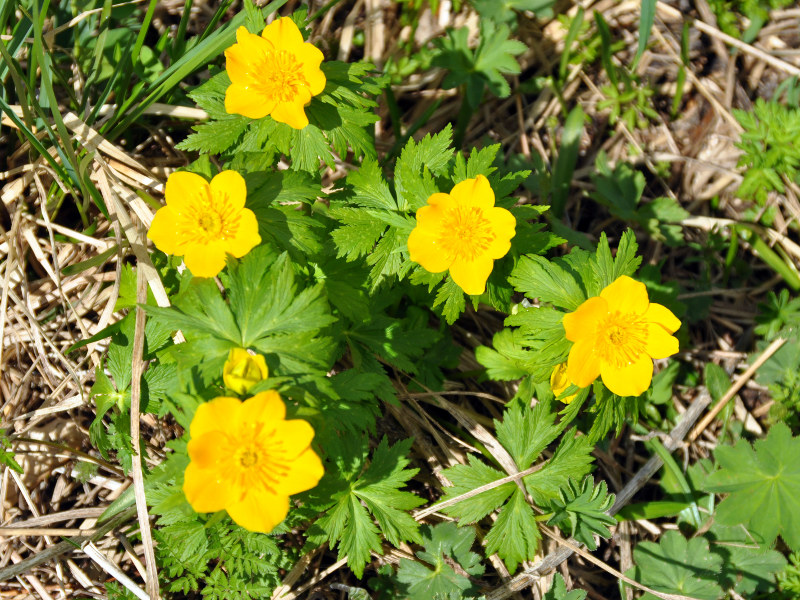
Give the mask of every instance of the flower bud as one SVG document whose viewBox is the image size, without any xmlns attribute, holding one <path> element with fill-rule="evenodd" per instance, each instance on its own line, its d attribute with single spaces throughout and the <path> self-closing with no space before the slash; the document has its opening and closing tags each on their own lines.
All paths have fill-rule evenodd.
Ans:
<svg viewBox="0 0 800 600">
<path fill-rule="evenodd" d="M 565 362 L 556 366 L 553 371 L 550 378 L 550 383 L 553 394 L 556 398 L 566 390 L 571 384 L 567 376 L 567 363 Z M 565 404 L 571 403 L 578 394 L 572 394 L 559 400 Z"/>
<path fill-rule="evenodd" d="M 234 348 L 230 352 L 223 370 L 223 379 L 227 388 L 239 394 L 246 394 L 254 385 L 268 377 L 268 368 L 262 355 L 252 355 L 246 349 Z"/>
</svg>

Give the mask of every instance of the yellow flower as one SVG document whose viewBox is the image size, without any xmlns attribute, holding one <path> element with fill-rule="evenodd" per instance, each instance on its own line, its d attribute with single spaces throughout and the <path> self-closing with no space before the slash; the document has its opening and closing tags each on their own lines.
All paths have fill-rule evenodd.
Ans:
<svg viewBox="0 0 800 600">
<path fill-rule="evenodd" d="M 556 366 L 553 371 L 550 378 L 550 383 L 553 394 L 557 399 L 571 384 L 570 380 L 567 377 L 567 363 L 565 362 Z M 559 400 L 565 404 L 570 404 L 578 394 L 572 394 Z"/>
<path fill-rule="evenodd" d="M 652 358 L 665 358 L 678 352 L 679 342 L 672 334 L 680 327 L 680 321 L 663 305 L 650 303 L 645 285 L 626 276 L 621 276 L 595 297 L 590 298 L 581 304 L 577 310 L 564 316 L 563 321 L 567 339 L 574 342 L 568 357 L 567 378 L 579 387 L 586 387 L 600 375 L 603 382 L 610 391 L 620 396 L 638 396 L 648 389 L 652 380 L 653 366 Z"/>
<path fill-rule="evenodd" d="M 193 275 L 200 277 L 214 277 L 224 268 L 226 252 L 238 258 L 243 256 L 261 242 L 255 215 L 251 210 L 244 208 L 247 194 L 245 181 L 241 175 L 234 171 L 222 171 L 208 183 L 202 176 L 188 172 L 174 172 L 168 178 L 165 191 L 166 205 L 157 211 L 147 234 L 158 249 L 168 254 L 184 257 L 184 262 Z"/>
<path fill-rule="evenodd" d="M 263 356 L 258 354 L 252 356 L 246 349 L 232 348 L 223 368 L 223 379 L 227 388 L 239 394 L 245 394 L 256 384 L 268 377 L 268 368 Z"/>
<path fill-rule="evenodd" d="M 191 423 L 188 451 L 191 460 L 185 471 L 183 490 L 190 505 L 198 512 L 216 512 L 224 509 L 237 524 L 251 531 L 268 533 L 287 517 L 290 496 L 315 487 L 323 475 L 322 463 L 310 446 L 314 433 L 313 428 L 304 420 L 285 420 L 285 405 L 276 391 L 266 391 L 243 401 L 228 397 L 220 397 L 199 406 Z"/>
<path fill-rule="evenodd" d="M 240 114 L 252 119 L 260 119 L 270 114 L 274 120 L 288 125 L 296 129 L 302 129 L 309 124 L 303 107 L 311 101 L 312 96 L 320 94 L 326 86 L 326 77 L 319 67 L 324 57 L 322 52 L 311 44 L 304 41 L 301 32 L 290 18 L 284 16 L 267 25 L 260 36 L 249 33 L 245 27 L 239 27 L 236 34 L 238 42 L 225 51 L 227 73 L 232 83 L 226 90 L 225 107 L 228 113 Z"/>
<path fill-rule="evenodd" d="M 420 208 L 416 213 L 417 224 L 408 239 L 408 248 L 411 259 L 430 272 L 437 273 L 448 270 L 453 280 L 467 294 L 478 295 L 483 293 L 495 259 L 503 257 L 510 250 L 510 240 L 515 234 L 516 219 L 508 210 L 494 206 L 495 196 L 486 177 L 479 175 L 473 179 L 467 179 L 454 186 L 450 193 L 436 193 L 428 198 L 428 205 Z"/>
</svg>

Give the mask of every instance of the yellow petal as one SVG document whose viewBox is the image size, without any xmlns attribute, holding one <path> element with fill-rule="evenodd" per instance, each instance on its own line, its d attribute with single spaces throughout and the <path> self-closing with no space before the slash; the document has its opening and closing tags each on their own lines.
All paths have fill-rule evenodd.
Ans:
<svg viewBox="0 0 800 600">
<path fill-rule="evenodd" d="M 416 214 L 417 227 L 427 230 L 432 233 L 437 234 L 441 233 L 443 226 L 443 222 L 446 216 L 446 210 L 440 205 L 429 205 L 419 208 Z M 444 193 L 440 195 L 446 196 Z"/>
<path fill-rule="evenodd" d="M 455 260 L 449 268 L 450 275 L 454 281 L 463 291 L 469 295 L 481 295 L 485 290 L 487 281 L 491 273 L 494 261 L 490 258 L 483 256 L 479 256 L 474 261 Z"/>
<path fill-rule="evenodd" d="M 600 296 L 608 301 L 609 311 L 618 311 L 624 314 L 640 315 L 644 314 L 649 305 L 649 301 L 646 286 L 642 283 L 634 280 L 627 276 L 621 276 L 601 291 Z"/>
<path fill-rule="evenodd" d="M 297 26 L 291 18 L 287 17 L 281 17 L 266 26 L 261 35 L 265 39 L 272 43 L 277 50 L 284 50 L 292 52 L 296 52 L 296 48 L 305 43 L 302 34 Z"/>
<path fill-rule="evenodd" d="M 288 513 L 289 505 L 288 495 L 281 495 L 272 493 L 259 487 L 247 491 L 243 498 L 229 504 L 226 508 L 229 515 L 237 524 L 246 529 L 254 532 L 269 533 L 279 524 L 283 521 Z"/>
<path fill-rule="evenodd" d="M 498 207 L 493 207 L 483 213 L 491 225 L 495 238 L 489 245 L 486 250 L 487 256 L 494 259 L 498 259 L 506 255 L 511 248 L 510 239 L 515 236 L 516 220 L 511 211 Z"/>
<path fill-rule="evenodd" d="M 584 301 L 574 312 L 566 314 L 563 318 L 563 323 L 565 330 L 567 340 L 574 341 L 593 337 L 600 321 L 607 316 L 609 311 L 608 302 L 601 297 L 596 296 Z"/>
<path fill-rule="evenodd" d="M 442 210 L 442 215 L 445 211 L 457 206 L 458 204 L 456 200 L 449 194 L 445 193 L 435 193 L 428 198 L 427 203 L 429 206 L 438 207 Z"/>
<path fill-rule="evenodd" d="M 233 83 L 227 88 L 225 96 L 225 108 L 227 113 L 232 114 L 240 114 L 251 119 L 260 119 L 268 115 L 275 108 L 276 102 L 250 88 L 238 83 Z"/>
<path fill-rule="evenodd" d="M 589 339 L 580 339 L 574 343 L 568 356 L 567 365 L 567 379 L 579 387 L 586 387 L 592 383 L 600 373 L 600 361 L 593 351 L 593 340 Z"/>
<path fill-rule="evenodd" d="M 280 422 L 273 435 L 269 439 L 265 439 L 264 444 L 269 446 L 271 455 L 273 452 L 276 456 L 280 456 L 282 460 L 292 461 L 309 448 L 315 434 L 313 427 L 308 422 L 298 419 Z"/>
<path fill-rule="evenodd" d="M 239 258 L 245 255 L 256 246 L 261 243 L 261 238 L 258 231 L 258 223 L 255 214 L 250 209 L 242 209 L 239 215 L 239 222 L 234 236 L 225 239 L 226 247 L 226 251 L 235 257 Z"/>
<path fill-rule="evenodd" d="M 277 103 L 274 109 L 270 113 L 273 119 L 278 122 L 284 123 L 295 129 L 301 130 L 306 127 L 309 123 L 308 119 L 304 111 L 304 107 L 305 101 L 295 101 L 291 102 L 281 102 Z M 305 88 L 300 91 L 303 92 L 310 97 L 310 92 Z"/>
<path fill-rule="evenodd" d="M 418 263 L 426 270 L 432 273 L 439 273 L 448 269 L 452 262 L 447 253 L 443 252 L 438 243 L 438 236 L 427 231 L 418 226 L 410 233 L 407 244 L 411 260 Z"/>
<path fill-rule="evenodd" d="M 467 179 L 455 185 L 451 191 L 450 194 L 458 204 L 478 207 L 487 210 L 495 206 L 495 195 L 487 178 L 482 175 L 478 175 L 473 179 Z"/>
<path fill-rule="evenodd" d="M 272 52 L 275 48 L 270 42 L 257 35 L 247 32 L 246 27 L 238 27 L 237 32 L 237 43 L 225 50 L 226 64 L 226 70 L 232 83 L 236 83 L 244 85 L 250 84 L 257 80 L 260 74 L 258 70 L 258 60 L 268 52 Z"/>
<path fill-rule="evenodd" d="M 304 69 L 303 72 L 309 87 L 309 91 L 312 96 L 315 96 L 322 93 L 326 86 L 327 82 L 326 76 L 319 68 L 313 69 Z"/>
<path fill-rule="evenodd" d="M 679 329 L 681 324 L 680 320 L 667 308 L 661 304 L 651 303 L 644 315 L 644 320 L 653 323 L 657 323 L 669 333 L 673 333 Z"/>
<path fill-rule="evenodd" d="M 200 405 L 197 409 L 190 426 L 190 433 L 192 438 L 198 438 L 208 432 L 217 431 L 230 432 L 235 425 L 238 412 L 242 404 L 238 399 L 230 397 L 218 397 L 210 401 Z"/>
<path fill-rule="evenodd" d="M 323 52 L 311 43 L 305 42 L 294 50 L 294 54 L 297 61 L 302 64 L 304 71 L 308 70 L 309 71 L 318 70 L 324 58 Z"/>
<path fill-rule="evenodd" d="M 186 250 L 184 257 L 184 262 L 194 277 L 215 277 L 225 266 L 225 245 L 223 241 L 213 241 L 206 244 L 192 244 Z"/>
<path fill-rule="evenodd" d="M 229 456 L 229 438 L 225 432 L 218 430 L 213 431 L 208 431 L 198 437 L 192 437 L 187 446 L 188 453 L 192 463 L 196 464 L 198 468 L 205 469 L 211 469 L 227 460 Z"/>
<path fill-rule="evenodd" d="M 215 204 L 227 203 L 229 207 L 235 211 L 243 209 L 245 205 L 247 194 L 246 184 L 244 178 L 237 171 L 227 170 L 219 173 L 211 180 L 210 185 L 211 194 Z"/>
<path fill-rule="evenodd" d="M 632 363 L 620 368 L 608 363 L 602 363 L 601 368 L 601 375 L 603 382 L 610 391 L 619 396 L 638 396 L 648 389 L 652 380 L 653 368 L 653 362 L 645 353 Z"/>
<path fill-rule="evenodd" d="M 647 337 L 645 351 L 649 356 L 655 359 L 668 357 L 679 352 L 679 344 L 678 339 L 668 333 L 660 324 L 652 323 L 647 323 Z"/>
<path fill-rule="evenodd" d="M 311 489 L 316 486 L 324 474 L 324 469 L 321 461 L 318 456 L 313 450 L 309 448 L 303 452 L 293 461 L 288 473 L 276 486 L 278 492 L 290 495 L 296 494 Z"/>
<path fill-rule="evenodd" d="M 158 210 L 154 216 L 146 237 L 152 240 L 157 248 L 166 254 L 177 255 L 181 255 L 179 240 L 176 231 L 178 218 L 170 206 L 164 206 Z"/>
<path fill-rule="evenodd" d="M 179 216 L 184 212 L 188 210 L 192 210 L 199 204 L 207 202 L 210 197 L 210 188 L 208 182 L 200 175 L 186 171 L 178 171 L 172 173 L 168 178 L 165 189 L 165 194 L 166 204 Z"/>
<path fill-rule="evenodd" d="M 224 509 L 232 498 L 232 487 L 220 477 L 218 471 L 213 469 L 209 470 L 200 469 L 196 464 L 190 463 L 185 470 L 184 477 L 183 490 L 188 502 L 196 512 L 214 512 Z"/>
<path fill-rule="evenodd" d="M 252 430 L 261 427 L 264 434 L 275 429 L 285 417 L 285 405 L 277 391 L 269 390 L 255 395 L 244 402 L 238 416 L 238 429 L 243 430 L 248 429 Z"/>
<path fill-rule="evenodd" d="M 304 43 L 295 50 L 295 57 L 302 65 L 301 70 L 309 86 L 310 94 L 317 95 L 323 91 L 326 85 L 326 78 L 320 67 L 324 57 L 321 51 L 310 43 Z"/>
</svg>

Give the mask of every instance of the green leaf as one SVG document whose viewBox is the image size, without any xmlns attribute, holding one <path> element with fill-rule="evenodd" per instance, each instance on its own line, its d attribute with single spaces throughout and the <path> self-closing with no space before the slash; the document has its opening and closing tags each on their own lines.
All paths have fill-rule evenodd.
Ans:
<svg viewBox="0 0 800 600">
<path fill-rule="evenodd" d="M 485 19 L 480 22 L 480 35 L 478 45 L 473 52 L 469 44 L 469 30 L 466 26 L 456 30 L 448 29 L 446 38 L 435 41 L 439 51 L 432 61 L 434 65 L 449 69 L 442 85 L 446 90 L 464 84 L 467 89 L 467 100 L 472 108 L 477 108 L 486 85 L 495 96 L 506 97 L 510 95 L 510 87 L 503 74 L 520 74 L 520 66 L 514 57 L 528 49 L 521 41 L 509 39 L 510 30 L 506 24 L 497 25 L 493 20 Z"/>
<path fill-rule="evenodd" d="M 523 293 L 531 299 L 538 299 L 542 302 L 550 303 L 559 308 L 569 311 L 575 311 L 581 303 L 586 300 L 586 293 L 582 287 L 580 277 L 569 263 L 563 259 L 559 258 L 549 261 L 541 256 L 529 254 L 521 258 L 514 269 L 509 280 L 516 290 Z"/>
<path fill-rule="evenodd" d="M 452 144 L 452 126 L 448 123 L 443 130 L 434 135 L 428 134 L 417 143 L 412 137 L 407 143 L 400 155 L 395 166 L 395 185 L 397 196 L 397 206 L 404 211 L 410 210 L 415 211 L 426 204 L 429 197 L 439 191 L 431 175 L 444 175 L 453 155 Z"/>
<path fill-rule="evenodd" d="M 337 468 L 325 470 L 328 474 L 321 484 L 309 494 L 326 508 L 325 513 L 316 522 L 311 531 L 310 541 L 321 542 L 327 540 L 333 548 L 338 544 L 340 558 L 347 556 L 349 566 L 360 579 L 371 552 L 382 554 L 382 543 L 384 538 L 396 546 L 406 541 L 421 542 L 417 524 L 408 512 L 425 501 L 410 492 L 400 490 L 419 469 L 407 469 L 409 462 L 407 456 L 412 440 L 405 440 L 390 447 L 385 436 L 373 454 L 371 463 L 362 473 L 366 460 L 366 440 L 340 440 L 329 459 L 339 464 Z"/>
<path fill-rule="evenodd" d="M 446 514 L 454 516 L 464 523 L 477 522 L 498 509 L 499 514 L 485 539 L 488 553 L 497 552 L 512 572 L 521 561 L 530 559 L 535 555 L 541 537 L 532 507 L 528 503 L 524 492 L 512 481 L 463 499 L 440 510 Z M 532 410 L 523 401 L 517 400 L 505 413 L 502 422 L 496 423 L 498 438 L 521 470 L 529 467 L 543 450 L 558 434 L 560 428 L 554 424 L 555 416 L 548 401 L 542 401 Z M 575 430 L 570 430 L 564 437 L 552 457 L 537 471 L 523 478 L 524 486 L 537 505 L 545 506 L 558 495 L 559 488 L 566 485 L 570 477 L 580 479 L 589 471 L 591 460 L 591 446 L 584 436 L 575 438 Z M 453 485 L 444 489 L 444 499 L 448 500 L 468 493 L 503 478 L 504 474 L 469 455 L 467 465 L 457 465 L 444 471 L 444 475 Z"/>
<path fill-rule="evenodd" d="M 6 434 L 6 429 L 0 429 L 0 463 L 10 468 L 19 474 L 23 474 L 23 469 L 15 459 L 15 455 L 11 449 L 11 443 Z"/>
<path fill-rule="evenodd" d="M 487 369 L 487 374 L 490 379 L 497 381 L 506 381 L 517 380 L 527 375 L 529 371 L 529 365 L 537 360 L 537 354 L 526 350 L 523 345 L 520 334 L 511 329 L 503 329 L 493 336 L 493 348 L 481 346 L 475 349 L 475 359 Z"/>
<path fill-rule="evenodd" d="M 487 554 L 497 553 L 503 560 L 511 572 L 515 571 L 519 563 L 532 558 L 537 552 L 541 538 L 533 509 L 528 503 L 522 490 L 513 485 L 513 493 L 510 499 L 501 510 L 498 517 L 485 539 Z"/>
<path fill-rule="evenodd" d="M 174 298 L 174 305 L 169 308 L 146 307 L 152 319 L 164 326 L 182 330 L 187 341 L 170 349 L 181 370 L 194 371 L 207 383 L 220 377 L 222 366 L 231 348 L 252 348 L 265 355 L 271 374 L 283 375 L 327 372 L 333 359 L 333 339 L 319 334 L 320 329 L 333 322 L 327 303 L 323 284 L 303 288 L 296 280 L 292 264 L 286 253 L 277 256 L 269 246 L 260 245 L 241 260 L 230 258 L 228 270 L 228 302 L 223 298 L 214 280 L 193 278 L 181 293 Z"/>
<path fill-rule="evenodd" d="M 717 600 L 723 596 L 723 592 L 718 583 L 722 559 L 717 555 L 710 552 L 708 542 L 702 538 L 693 538 L 687 541 L 678 531 L 666 531 L 658 542 L 641 542 L 634 549 L 635 567 L 629 570 L 626 574 L 647 586 L 661 592 L 685 595 L 700 600 Z M 642 596 L 642 600 L 653 600 L 657 597 L 647 592 Z"/>
<path fill-rule="evenodd" d="M 495 420 L 495 424 L 498 440 L 509 453 L 516 463 L 518 470 L 528 469 L 545 448 L 557 437 L 561 430 L 559 426 L 555 424 L 555 413 L 552 409 L 551 401 L 542 400 L 533 408 L 519 401 L 514 401 L 508 410 L 504 412 L 502 421 Z"/>
<path fill-rule="evenodd" d="M 635 71 L 638 64 L 646 48 L 650 36 L 650 32 L 654 23 L 657 0 L 642 0 L 639 28 L 639 37 L 636 55 L 631 66 L 631 71 Z"/>
<path fill-rule="evenodd" d="M 560 573 L 556 573 L 553 578 L 553 582 L 550 589 L 543 595 L 543 600 L 584 600 L 586 596 L 586 592 L 582 590 L 575 590 L 567 592 L 565 581 Z"/>
<path fill-rule="evenodd" d="M 397 581 L 406 586 L 406 597 L 410 600 L 429 600 L 433 597 L 446 597 L 455 590 L 466 591 L 473 590 L 474 586 L 470 579 L 456 572 L 451 565 L 455 563 L 459 566 L 461 571 L 474 576 L 482 575 L 484 571 L 479 555 L 471 551 L 476 535 L 474 529 L 470 527 L 459 528 L 453 523 L 442 523 L 432 527 L 425 525 L 420 529 L 425 549 L 415 554 L 422 562 L 401 559 L 397 575 Z"/>
<path fill-rule="evenodd" d="M 563 487 L 559 490 L 559 498 L 554 500 L 550 506 L 554 514 L 547 524 L 557 526 L 569 536 L 586 545 L 589 550 L 596 550 L 597 545 L 593 536 L 598 535 L 606 539 L 610 538 L 611 533 L 608 527 L 616 524 L 616 520 L 606 513 L 614 503 L 615 495 L 607 493 L 606 481 L 602 481 L 596 487 L 591 476 L 587 476 L 580 485 L 575 479 L 570 479 L 567 486 Z"/>
<path fill-rule="evenodd" d="M 445 282 L 439 289 L 433 304 L 433 308 L 442 306 L 441 311 L 448 324 L 452 324 L 459 317 L 466 307 L 465 294 L 452 278 L 448 276 Z"/>
<path fill-rule="evenodd" d="M 453 485 L 444 489 L 444 501 L 472 491 L 479 487 L 489 484 L 499 479 L 503 478 L 504 474 L 469 455 L 467 465 L 456 465 L 444 471 L 445 475 Z M 465 523 L 474 523 L 483 518 L 502 505 L 515 489 L 515 484 L 507 483 L 482 492 L 474 496 L 463 499 L 456 504 L 441 510 L 446 514 L 455 516 Z"/>
<path fill-rule="evenodd" d="M 781 571 L 788 563 L 782 554 L 758 543 L 742 526 L 728 527 L 715 523 L 706 535 L 711 539 L 711 551 L 722 558 L 722 569 L 720 580 L 724 588 L 735 590 L 741 597 L 750 598 L 757 594 L 768 594 L 776 591 L 775 574 Z"/>
<path fill-rule="evenodd" d="M 537 17 L 544 18 L 552 18 L 553 13 L 552 8 L 556 0 L 471 0 L 471 3 L 482 18 L 505 23 L 513 22 L 517 20 L 517 11 L 531 11 L 535 13 Z"/>
<path fill-rule="evenodd" d="M 176 145 L 176 149 L 188 151 L 198 151 L 204 153 L 220 154 L 228 151 L 238 141 L 250 124 L 250 120 L 243 117 L 230 117 L 220 120 L 200 124 L 193 127 L 194 132 Z"/>
<path fill-rule="evenodd" d="M 558 498 L 561 489 L 567 486 L 570 479 L 582 480 L 591 469 L 593 444 L 586 435 L 577 435 L 574 428 L 567 431 L 563 436 L 553 455 L 541 469 L 524 478 L 525 485 L 535 504 L 539 506 L 544 506 Z"/>
<path fill-rule="evenodd" d="M 623 234 L 619 242 L 616 257 L 612 257 L 606 234 L 603 232 L 598 243 L 595 259 L 597 280 L 594 289 L 589 290 L 589 295 L 598 295 L 606 287 L 623 275 L 633 276 L 640 264 L 642 259 L 636 255 L 638 248 L 633 230 L 628 229 Z"/>
<path fill-rule="evenodd" d="M 718 402 L 731 386 L 731 381 L 726 371 L 720 366 L 714 363 L 708 362 L 704 368 L 704 378 L 705 384 L 714 402 Z"/>
<path fill-rule="evenodd" d="M 796 459 L 800 452 L 800 438 L 792 437 L 790 430 L 784 423 L 778 423 L 771 428 L 766 438 L 755 442 L 754 447 L 742 439 L 734 446 L 718 446 L 714 453 L 720 469 L 708 477 L 704 487 L 707 491 L 729 494 L 717 507 L 716 518 L 719 523 L 725 525 L 743 524 L 769 546 L 779 534 L 789 547 L 796 551 L 800 549 L 800 466 Z"/>
</svg>

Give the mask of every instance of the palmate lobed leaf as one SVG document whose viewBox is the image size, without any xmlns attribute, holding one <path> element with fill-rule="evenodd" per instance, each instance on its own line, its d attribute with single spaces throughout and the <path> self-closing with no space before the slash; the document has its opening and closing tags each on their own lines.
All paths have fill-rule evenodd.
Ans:
<svg viewBox="0 0 800 600">
<path fill-rule="evenodd" d="M 271 372 L 276 375 L 328 371 L 335 347 L 330 337 L 318 334 L 321 329 L 333 322 L 322 284 L 304 287 L 296 281 L 293 265 L 286 254 L 278 254 L 268 246 L 262 244 L 240 260 L 230 258 L 228 274 L 222 276 L 227 284 L 229 303 L 224 300 L 214 280 L 193 278 L 175 299 L 171 308 L 145 307 L 153 321 L 183 331 L 187 341 L 170 349 L 179 365 L 196 368 L 201 376 L 208 381 L 218 377 L 229 350 L 236 347 L 253 348 L 266 355 Z"/>
<path fill-rule="evenodd" d="M 370 559 L 370 553 L 383 554 L 382 546 L 384 538 L 396 546 L 405 541 L 420 542 L 419 526 L 408 511 L 425 502 L 413 493 L 400 490 L 419 469 L 408 469 L 409 460 L 407 456 L 412 440 L 406 440 L 390 446 L 385 436 L 372 455 L 372 461 L 365 470 L 367 441 L 349 436 L 329 443 L 329 461 L 334 463 L 335 469 L 328 468 L 326 477 L 317 488 L 308 493 L 311 503 L 326 512 L 313 524 L 308 540 L 313 543 L 329 542 L 332 547 L 339 545 L 339 558 L 347 557 L 349 566 L 358 577 L 362 576 L 365 565 Z"/>
<path fill-rule="evenodd" d="M 467 498 L 442 509 L 444 513 L 458 518 L 463 524 L 481 520 L 495 510 L 500 512 L 486 537 L 487 552 L 498 554 L 512 572 L 522 560 L 531 559 L 535 554 L 541 538 L 534 512 L 523 491 L 512 481 Z M 526 469 L 534 463 L 546 446 L 558 436 L 562 428 L 554 423 L 555 416 L 548 401 L 540 401 L 534 409 L 517 400 L 504 415 L 503 421 L 496 423 L 498 439 L 513 458 L 519 470 Z M 523 478 L 525 489 L 539 507 L 547 505 L 572 478 L 581 479 L 590 469 L 592 447 L 584 436 L 577 437 L 572 429 L 564 437 L 551 458 L 539 470 Z M 444 499 L 451 499 L 503 478 L 505 474 L 469 455 L 467 465 L 457 465 L 443 472 L 453 485 L 444 489 Z"/>
<path fill-rule="evenodd" d="M 465 591 L 472 589 L 473 585 L 469 578 L 455 571 L 451 565 L 455 561 L 464 573 L 475 576 L 482 575 L 484 571 L 479 555 L 470 550 L 475 540 L 475 530 L 469 527 L 459 528 L 454 523 L 442 523 L 432 527 L 424 526 L 420 529 L 425 550 L 417 552 L 416 556 L 423 562 L 401 559 L 396 579 L 408 588 L 406 597 L 410 600 L 429 600 L 435 597 L 446 597 L 455 590 Z"/>
<path fill-rule="evenodd" d="M 684 595 L 701 600 L 717 600 L 723 596 L 722 588 L 718 585 L 719 573 L 722 563 L 721 557 L 710 552 L 708 541 L 703 538 L 694 538 L 687 540 L 678 531 L 667 531 L 657 543 L 643 541 L 634 548 L 634 558 L 636 566 L 626 573 L 638 581 L 658 591 Z M 641 600 L 655 600 L 656 596 L 646 592 Z"/>
<path fill-rule="evenodd" d="M 753 447 L 742 439 L 734 446 L 718 446 L 715 451 L 715 457 L 721 469 L 707 477 L 704 488 L 708 491 L 729 494 L 717 507 L 716 516 L 719 523 L 727 525 L 744 524 L 769 546 L 779 534 L 789 547 L 796 551 L 800 549 L 800 462 L 796 461 L 800 453 L 800 438 L 792 437 L 791 432 L 785 424 L 779 423 L 771 428 L 766 438 L 756 441 Z"/>
<path fill-rule="evenodd" d="M 597 546 L 593 535 L 599 535 L 605 538 L 609 538 L 611 533 L 608 527 L 616 524 L 616 520 L 607 514 L 614 501 L 614 494 L 607 494 L 606 481 L 601 481 L 599 485 L 595 487 L 592 477 L 586 476 L 582 483 L 570 478 L 567 486 L 563 486 L 559 491 L 559 498 L 554 500 L 551 505 L 554 514 L 547 524 L 557 526 L 568 535 L 583 543 L 591 550 L 596 550 Z"/>
</svg>

